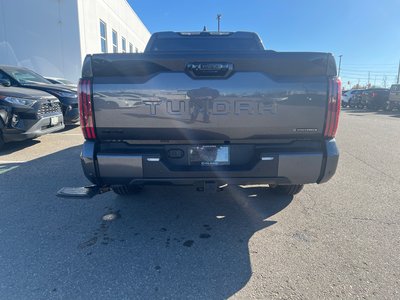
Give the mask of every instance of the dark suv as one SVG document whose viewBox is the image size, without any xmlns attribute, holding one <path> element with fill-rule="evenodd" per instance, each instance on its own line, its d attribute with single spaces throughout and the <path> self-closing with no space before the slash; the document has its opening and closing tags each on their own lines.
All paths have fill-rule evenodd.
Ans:
<svg viewBox="0 0 400 300">
<path fill-rule="evenodd" d="M 32 139 L 42 135 L 60 130 L 64 128 L 64 124 L 60 101 L 55 97 L 45 92 L 31 89 L 14 87 L 9 86 L 8 80 L 0 79 L 0 148 L 7 142 L 21 141 L 28 139 Z"/>
<path fill-rule="evenodd" d="M 381 88 L 372 88 L 364 91 L 361 101 L 362 105 L 367 107 L 368 109 L 377 110 L 384 109 L 387 107 L 387 103 L 389 96 L 389 89 Z"/>
<path fill-rule="evenodd" d="M 11 86 L 41 90 L 51 94 L 58 98 L 60 101 L 62 106 L 62 110 L 66 124 L 73 124 L 79 122 L 79 114 L 77 92 L 76 88 L 62 85 L 53 84 L 40 75 L 26 68 L 10 66 L 0 66 L 0 78 L 9 82 Z"/>
</svg>

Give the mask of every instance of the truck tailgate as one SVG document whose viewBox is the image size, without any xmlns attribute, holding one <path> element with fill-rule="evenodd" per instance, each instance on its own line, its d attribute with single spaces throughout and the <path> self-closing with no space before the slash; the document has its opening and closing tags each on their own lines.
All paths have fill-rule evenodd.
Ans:
<svg viewBox="0 0 400 300">
<path fill-rule="evenodd" d="M 279 53 L 271 51 L 264 51 L 257 55 L 209 55 L 191 53 L 188 57 L 172 55 L 157 56 L 148 54 L 96 55 L 91 58 L 91 70 L 93 78 L 93 104 L 97 137 L 104 140 L 138 140 L 211 141 L 254 140 L 272 138 L 318 138 L 322 136 L 326 118 L 328 82 L 329 71 L 334 69 L 331 55 L 323 53 Z M 219 74 L 217 68 L 229 68 L 225 74 Z"/>
</svg>

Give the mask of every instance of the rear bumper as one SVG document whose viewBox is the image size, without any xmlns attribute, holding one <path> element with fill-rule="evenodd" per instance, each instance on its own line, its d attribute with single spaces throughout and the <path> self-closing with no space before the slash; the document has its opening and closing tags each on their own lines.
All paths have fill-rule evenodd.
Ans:
<svg viewBox="0 0 400 300">
<path fill-rule="evenodd" d="M 61 114 L 56 114 L 36 120 L 32 119 L 21 119 L 15 128 L 3 128 L 2 132 L 5 142 L 10 142 L 21 141 L 38 137 L 43 135 L 57 131 L 62 130 L 64 127 L 63 115 Z M 51 124 L 51 117 L 58 117 L 58 124 Z"/>
<path fill-rule="evenodd" d="M 322 183 L 327 181 L 334 175 L 338 163 L 339 153 L 334 139 L 324 142 L 322 151 L 304 152 L 293 152 L 265 153 L 259 156 L 255 157 L 250 168 L 199 168 L 195 169 L 177 168 L 167 163 L 159 153 L 153 151 L 132 154 L 122 153 L 98 152 L 95 142 L 88 141 L 84 143 L 81 155 L 81 161 L 85 175 L 93 183 L 104 185 L 160 182 L 181 183 L 191 183 L 201 181 L 213 181 L 242 184 L 252 183 L 283 184 L 295 184 Z"/>
<path fill-rule="evenodd" d="M 339 159 L 339 150 L 335 139 L 333 139 L 325 141 L 324 150 L 324 160 L 321 167 L 321 175 L 317 182 L 318 183 L 324 183 L 330 180 L 334 175 L 336 171 L 338 165 Z"/>
</svg>

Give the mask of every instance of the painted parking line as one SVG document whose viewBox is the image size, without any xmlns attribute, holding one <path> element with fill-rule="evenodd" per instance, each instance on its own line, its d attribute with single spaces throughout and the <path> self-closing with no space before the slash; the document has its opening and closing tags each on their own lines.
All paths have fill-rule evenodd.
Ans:
<svg viewBox="0 0 400 300">
<path fill-rule="evenodd" d="M 19 165 L 10 166 L 4 165 L 0 165 L 0 175 L 5 174 L 5 173 L 13 170 L 19 167 Z"/>
</svg>

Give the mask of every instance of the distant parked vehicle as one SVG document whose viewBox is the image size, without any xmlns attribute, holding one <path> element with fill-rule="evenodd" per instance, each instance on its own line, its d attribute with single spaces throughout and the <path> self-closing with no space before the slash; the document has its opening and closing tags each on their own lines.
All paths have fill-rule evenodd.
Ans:
<svg viewBox="0 0 400 300">
<path fill-rule="evenodd" d="M 64 128 L 64 124 L 60 101 L 56 97 L 45 92 L 31 89 L 15 87 L 11 87 L 8 79 L 0 79 L 0 150 L 5 143 L 16 141 L 21 141 L 38 137 L 42 135 L 60 130 Z"/>
<path fill-rule="evenodd" d="M 73 82 L 63 78 L 59 78 L 49 77 L 44 77 L 44 78 L 53 84 L 60 84 L 72 87 L 77 87 L 77 84 L 73 83 Z"/>
<path fill-rule="evenodd" d="M 390 110 L 390 111 L 395 108 L 399 110 L 400 110 L 400 84 L 393 84 L 390 89 L 386 110 Z"/>
<path fill-rule="evenodd" d="M 26 68 L 10 66 L 0 66 L 0 79 L 8 80 L 11 86 L 25 88 L 40 90 L 52 94 L 60 100 L 65 123 L 69 124 L 78 123 L 79 121 L 79 114 L 77 92 L 76 88 L 58 84 L 53 84 L 40 75 Z"/>
<path fill-rule="evenodd" d="M 342 107 L 346 107 L 349 106 L 350 102 L 350 98 L 351 100 L 357 92 L 361 90 L 355 89 L 350 89 L 352 90 L 343 91 L 342 94 Z"/>
<path fill-rule="evenodd" d="M 377 110 L 384 109 L 386 108 L 389 95 L 389 89 L 381 88 L 371 88 L 373 89 L 368 89 L 363 92 L 362 94 L 362 98 L 361 103 L 362 101 L 363 106 L 365 106 L 369 109 Z"/>
<path fill-rule="evenodd" d="M 362 102 L 362 95 L 364 91 L 365 90 L 354 90 L 354 92 L 350 98 L 349 99 L 348 104 L 351 108 L 355 108 L 355 107 L 359 108 L 363 108 L 364 106 Z"/>
</svg>

